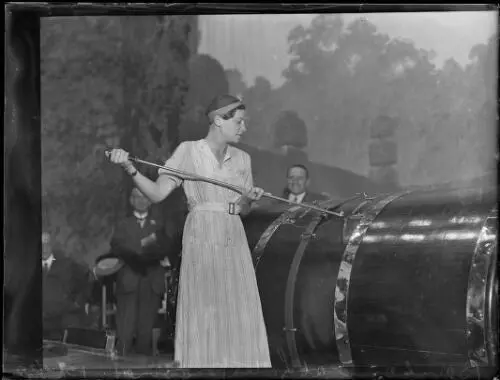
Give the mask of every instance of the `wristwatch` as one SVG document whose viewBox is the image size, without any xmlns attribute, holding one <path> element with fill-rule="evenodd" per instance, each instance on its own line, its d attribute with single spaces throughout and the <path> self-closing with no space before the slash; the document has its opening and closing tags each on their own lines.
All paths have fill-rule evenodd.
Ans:
<svg viewBox="0 0 500 380">
<path fill-rule="evenodd" d="M 127 174 L 128 174 L 132 177 L 136 176 L 138 172 L 139 171 L 135 168 L 133 169 L 135 169 L 133 173 L 132 171 L 132 173 L 127 170 L 126 169 Z"/>
</svg>

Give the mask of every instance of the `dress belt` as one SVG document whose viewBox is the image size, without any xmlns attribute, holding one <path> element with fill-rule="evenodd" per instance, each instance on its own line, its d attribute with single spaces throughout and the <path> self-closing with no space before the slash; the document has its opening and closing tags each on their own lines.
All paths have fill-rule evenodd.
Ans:
<svg viewBox="0 0 500 380">
<path fill-rule="evenodd" d="M 229 203 L 228 203 L 207 202 L 203 203 L 196 204 L 190 207 L 190 212 L 199 211 L 213 211 L 229 213 Z"/>
</svg>

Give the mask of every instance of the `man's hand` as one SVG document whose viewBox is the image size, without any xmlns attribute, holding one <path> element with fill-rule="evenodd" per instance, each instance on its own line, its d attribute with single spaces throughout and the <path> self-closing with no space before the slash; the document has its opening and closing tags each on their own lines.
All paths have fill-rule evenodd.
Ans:
<svg viewBox="0 0 500 380">
<path fill-rule="evenodd" d="M 161 262 L 160 260 L 160 265 L 165 268 L 165 267 L 169 267 L 171 266 L 170 259 L 169 261 L 168 257 L 165 257 Z"/>
<path fill-rule="evenodd" d="M 155 242 L 156 242 L 156 233 L 152 233 L 152 234 L 142 239 L 141 240 L 141 247 L 144 247 Z"/>
</svg>

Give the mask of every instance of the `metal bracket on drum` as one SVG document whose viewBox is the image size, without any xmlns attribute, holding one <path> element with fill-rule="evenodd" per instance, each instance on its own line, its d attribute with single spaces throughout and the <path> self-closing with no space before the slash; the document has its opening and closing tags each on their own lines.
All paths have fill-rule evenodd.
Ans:
<svg viewBox="0 0 500 380">
<path fill-rule="evenodd" d="M 281 225 L 286 224 L 291 224 L 295 223 L 294 216 L 302 209 L 298 207 L 293 207 L 285 211 L 273 221 L 263 233 L 255 246 L 253 250 L 253 255 L 255 258 L 255 263 L 254 268 L 256 269 L 264 252 L 264 250 L 272 236 Z"/>
<path fill-rule="evenodd" d="M 354 200 L 362 198 L 364 200 L 369 200 L 374 199 L 367 196 L 367 194 L 363 192 L 364 193 L 358 193 L 351 197 L 333 205 L 331 205 L 332 201 L 330 200 L 329 200 L 319 203 L 319 207 L 323 208 L 324 209 L 329 209 L 334 210 Z"/>
<path fill-rule="evenodd" d="M 316 234 L 308 232 L 306 232 L 301 234 L 301 240 L 306 240 L 306 239 L 310 240 L 312 239 L 316 239 Z"/>
<path fill-rule="evenodd" d="M 351 214 L 345 217 L 343 224 L 342 237 L 342 241 L 344 242 L 348 241 L 351 234 L 358 222 L 363 218 L 364 214 L 358 212 L 371 201 L 375 198 L 368 198 L 364 197 L 366 198 L 353 210 Z"/>
<path fill-rule="evenodd" d="M 351 343 L 349 339 L 347 319 L 348 311 L 348 301 L 350 280 L 353 266 L 356 254 L 368 229 L 371 224 L 385 207 L 390 203 L 399 198 L 411 192 L 409 190 L 384 197 L 377 202 L 368 206 L 367 210 L 362 213 L 362 216 L 350 236 L 342 257 L 337 277 L 334 302 L 334 331 L 339 358 L 342 364 L 347 366 L 352 365 L 352 360 Z"/>
<path fill-rule="evenodd" d="M 466 338 L 468 345 L 468 357 L 471 367 L 490 366 L 497 366 L 497 357 L 498 333 L 496 325 L 498 321 L 493 320 L 491 313 L 497 313 L 494 302 L 497 282 L 497 252 L 496 248 L 497 228 L 497 208 L 495 207 L 485 221 L 478 238 L 472 259 L 469 275 L 466 308 L 466 317 L 467 323 Z"/>
<path fill-rule="evenodd" d="M 284 318 L 285 322 L 283 329 L 286 335 L 286 339 L 293 367 L 298 367 L 301 365 L 297 349 L 295 335 L 298 329 L 294 327 L 294 303 L 295 287 L 299 266 L 309 242 L 315 236 L 314 232 L 320 223 L 325 219 L 324 214 L 315 217 L 311 222 L 301 237 L 302 238 L 291 263 L 287 281 L 285 296 L 285 314 Z"/>
</svg>

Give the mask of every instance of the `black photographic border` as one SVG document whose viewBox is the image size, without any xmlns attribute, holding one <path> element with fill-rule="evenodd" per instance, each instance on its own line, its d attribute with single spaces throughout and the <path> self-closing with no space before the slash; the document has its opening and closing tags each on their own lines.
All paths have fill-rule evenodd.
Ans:
<svg viewBox="0 0 500 380">
<path fill-rule="evenodd" d="M 194 4 L 134 3 L 18 3 L 12 2 L 5 5 L 5 58 L 4 174 L 4 221 L 5 251 L 4 310 L 7 304 L 12 310 L 11 315 L 4 315 L 4 346 L 10 337 L 9 347 L 19 360 L 19 366 L 29 372 L 37 371 L 42 362 L 41 281 L 41 263 L 40 259 L 42 222 L 41 191 L 41 175 L 40 42 L 40 17 L 99 15 L 140 15 L 252 13 L 357 13 L 463 11 L 485 11 L 498 9 L 496 5 L 409 4 L 405 5 L 387 4 L 315 4 L 293 3 L 200 3 Z M 186 370 L 189 376 L 203 375 L 211 377 L 245 375 L 282 376 L 278 372 L 238 371 L 228 369 L 203 371 Z M 11 318 L 8 327 L 5 321 Z"/>
</svg>

